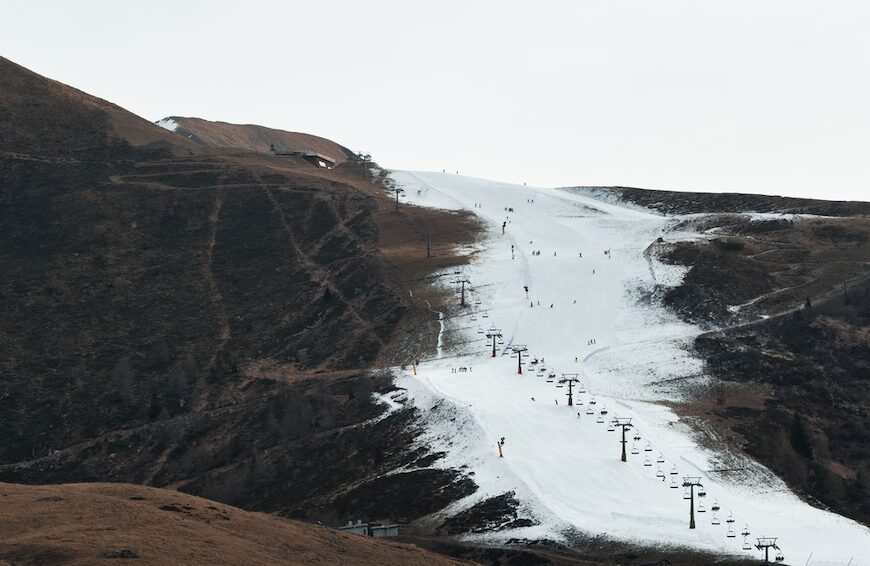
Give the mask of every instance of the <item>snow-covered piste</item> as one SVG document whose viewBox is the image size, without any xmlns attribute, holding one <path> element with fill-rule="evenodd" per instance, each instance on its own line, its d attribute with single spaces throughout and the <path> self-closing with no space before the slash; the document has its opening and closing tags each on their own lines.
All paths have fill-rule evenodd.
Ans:
<svg viewBox="0 0 870 566">
<path fill-rule="evenodd" d="M 513 490 L 521 504 L 521 516 L 533 518 L 538 525 L 471 536 L 494 542 L 517 538 L 569 541 L 574 534 L 595 535 L 656 546 L 677 546 L 724 554 L 764 557 L 754 546 L 758 537 L 776 537 L 786 564 L 870 564 L 870 530 L 858 523 L 804 503 L 765 468 L 741 456 L 715 452 L 698 444 L 698 435 L 660 401 L 676 401 L 708 379 L 689 346 L 701 330 L 680 320 L 649 297 L 655 285 L 677 285 L 685 271 L 659 262 L 645 250 L 660 236 L 667 241 L 700 237 L 673 231 L 678 219 L 591 198 L 578 191 L 526 187 L 443 173 L 395 172 L 390 175 L 410 204 L 473 212 L 486 223 L 489 232 L 471 264 L 460 271 L 470 281 L 462 314 L 445 313 L 444 351 L 400 376 L 398 383 L 422 414 L 427 428 L 421 442 L 448 455 L 437 465 L 469 472 L 481 489 L 447 509 L 454 514 L 487 498 Z M 689 530 L 689 500 L 685 499 L 683 477 L 698 477 L 707 495 L 695 499 L 697 529 Z M 620 428 L 609 430 L 612 417 L 632 418 L 627 434 L 627 462 L 621 462 Z M 558 387 L 563 374 L 575 374 L 581 383 L 574 391 L 574 406 L 568 406 L 567 386 Z M 525 345 L 523 374 L 517 374 L 518 360 L 510 347 Z M 491 328 L 501 329 L 494 358 L 486 332 Z M 438 280 L 460 292 L 453 273 L 445 273 Z M 499 458 L 497 442 L 504 436 L 504 458 Z"/>
</svg>

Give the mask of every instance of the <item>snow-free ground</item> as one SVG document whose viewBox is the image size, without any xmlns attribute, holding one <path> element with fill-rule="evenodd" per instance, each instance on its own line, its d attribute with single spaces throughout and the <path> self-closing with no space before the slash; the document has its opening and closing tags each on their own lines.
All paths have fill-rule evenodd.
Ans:
<svg viewBox="0 0 870 566">
<path fill-rule="evenodd" d="M 690 346 L 699 329 L 676 318 L 653 299 L 654 288 L 679 283 L 684 271 L 658 262 L 646 249 L 659 237 L 669 240 L 697 238 L 698 234 L 675 232 L 676 219 L 565 190 L 527 187 L 441 173 L 393 172 L 390 177 L 405 190 L 404 200 L 418 205 L 475 212 L 490 230 L 476 259 L 461 271 L 472 285 L 463 314 L 444 313 L 445 344 L 454 346 L 399 377 L 398 384 L 423 415 L 427 429 L 421 441 L 430 449 L 448 454 L 438 465 L 471 472 L 480 490 L 447 510 L 458 512 L 486 498 L 513 490 L 521 503 L 521 516 L 535 518 L 537 526 L 474 536 L 494 542 L 515 538 L 542 538 L 570 542 L 572 535 L 598 535 L 655 546 L 683 546 L 715 553 L 762 557 L 758 549 L 744 550 L 742 531 L 748 527 L 750 544 L 759 536 L 777 537 L 787 564 L 870 564 L 870 530 L 858 523 L 803 503 L 765 468 L 741 456 L 714 452 L 697 444 L 697 435 L 659 401 L 677 401 L 709 381 Z M 695 531 L 688 528 L 688 503 L 680 486 L 683 476 L 699 476 L 706 490 Z M 620 462 L 619 429 L 610 433 L 607 422 L 615 416 L 633 419 L 628 463 Z M 575 407 L 567 406 L 567 387 L 556 387 L 563 373 L 578 373 L 586 393 L 575 394 Z M 482 330 L 500 328 L 504 338 L 494 358 Z M 530 355 L 521 376 L 509 346 L 525 344 Z M 713 504 L 719 504 L 719 525 L 713 525 Z M 496 443 L 504 436 L 504 458 L 499 458 Z M 736 536 L 728 538 L 729 524 Z"/>
</svg>

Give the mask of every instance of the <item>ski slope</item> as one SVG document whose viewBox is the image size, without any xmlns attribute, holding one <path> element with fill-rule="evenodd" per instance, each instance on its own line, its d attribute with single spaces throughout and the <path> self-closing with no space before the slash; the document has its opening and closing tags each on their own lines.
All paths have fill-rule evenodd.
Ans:
<svg viewBox="0 0 870 566">
<path fill-rule="evenodd" d="M 689 347 L 700 329 L 679 320 L 647 297 L 655 285 L 676 285 L 685 271 L 652 259 L 643 251 L 660 236 L 667 240 L 698 238 L 698 234 L 674 232 L 675 219 L 561 190 L 520 186 L 449 174 L 395 171 L 390 177 L 404 189 L 407 201 L 418 205 L 475 212 L 490 228 L 482 250 L 462 272 L 472 286 L 462 316 L 444 316 L 442 330 L 456 347 L 420 364 L 416 375 L 404 372 L 397 382 L 424 417 L 426 432 L 421 440 L 428 448 L 448 454 L 438 465 L 465 469 L 481 488 L 475 494 L 453 505 L 447 512 L 458 512 L 486 498 L 513 490 L 521 503 L 521 516 L 534 517 L 538 525 L 476 536 L 495 542 L 515 538 L 545 538 L 569 542 L 573 534 L 598 535 L 657 546 L 683 546 L 716 553 L 762 557 L 758 549 L 744 550 L 742 531 L 748 527 L 750 544 L 759 536 L 777 537 L 787 564 L 870 565 L 870 531 L 858 523 L 804 504 L 765 468 L 739 455 L 713 453 L 695 442 L 696 434 L 659 401 L 676 401 L 709 379 Z M 699 501 L 706 511 L 696 514 L 697 529 L 688 529 L 689 502 L 683 498 L 682 477 L 699 476 L 707 495 Z M 607 423 L 614 416 L 632 418 L 628 450 L 639 433 L 638 454 L 628 454 L 628 463 L 620 462 L 619 429 L 610 433 Z M 550 373 L 577 373 L 587 393 L 575 394 L 576 405 L 568 408 L 566 390 L 546 380 Z M 525 345 L 538 364 L 527 363 L 519 376 L 510 345 Z M 500 328 L 503 338 L 494 358 L 484 333 L 490 327 Z M 712 524 L 714 502 L 718 502 L 720 525 Z M 498 456 L 497 441 L 505 436 L 504 459 Z M 729 518 L 736 537 L 728 538 Z M 602 406 L 607 408 L 607 416 L 598 420 Z M 547 366 L 543 376 L 534 368 Z"/>
</svg>

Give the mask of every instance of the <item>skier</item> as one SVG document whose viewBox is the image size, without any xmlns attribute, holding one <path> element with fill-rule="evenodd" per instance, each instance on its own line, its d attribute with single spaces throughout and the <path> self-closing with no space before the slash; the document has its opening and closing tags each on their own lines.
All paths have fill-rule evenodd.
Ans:
<svg viewBox="0 0 870 566">
<path fill-rule="evenodd" d="M 505 437 L 501 437 L 497 444 L 500 458 L 503 458 L 503 448 L 505 441 Z"/>
<path fill-rule="evenodd" d="M 557 252 L 555 250 L 554 253 L 554 257 L 557 256 Z"/>
<path fill-rule="evenodd" d="M 575 356 L 575 363 L 578 362 L 578 358 L 579 357 Z"/>
<path fill-rule="evenodd" d="M 555 305 L 551 303 L 550 308 L 552 309 L 554 306 Z"/>
<path fill-rule="evenodd" d="M 533 398 L 532 396 L 531 399 L 534 403 L 535 399 L 534 396 Z"/>
<path fill-rule="evenodd" d="M 502 231 L 503 236 L 505 233 L 506 227 L 507 221 L 503 222 Z"/>
<path fill-rule="evenodd" d="M 555 399 L 555 404 L 558 405 L 558 399 Z"/>
<path fill-rule="evenodd" d="M 524 289 L 527 296 L 528 296 L 529 289 L 528 285 L 524 285 Z"/>
</svg>

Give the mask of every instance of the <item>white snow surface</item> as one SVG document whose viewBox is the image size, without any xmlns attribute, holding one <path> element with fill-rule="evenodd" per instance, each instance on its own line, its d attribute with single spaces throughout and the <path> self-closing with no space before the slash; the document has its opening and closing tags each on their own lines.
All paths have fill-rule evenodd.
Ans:
<svg viewBox="0 0 870 566">
<path fill-rule="evenodd" d="M 870 565 L 870 530 L 856 522 L 805 504 L 764 467 L 740 455 L 715 452 L 698 444 L 702 431 L 694 431 L 661 402 L 680 400 L 690 388 L 708 382 L 702 363 L 689 348 L 699 329 L 681 321 L 644 294 L 656 285 L 677 285 L 685 271 L 662 264 L 643 252 L 658 236 L 670 241 L 699 235 L 673 231 L 677 219 L 558 189 L 527 187 L 444 173 L 392 172 L 392 177 L 412 204 L 476 213 L 489 228 L 489 234 L 463 274 L 472 282 L 464 315 L 444 317 L 443 331 L 458 348 L 441 352 L 397 380 L 421 413 L 427 430 L 419 441 L 430 449 L 448 454 L 438 465 L 471 473 L 480 490 L 445 510 L 450 515 L 503 492 L 516 491 L 522 516 L 535 518 L 537 526 L 468 537 L 493 542 L 516 538 L 544 538 L 569 542 L 572 534 L 598 535 L 657 546 L 683 546 L 716 553 L 762 557 L 758 549 L 744 550 L 741 532 L 748 524 L 750 544 L 759 536 L 777 537 L 787 564 Z M 688 529 L 688 503 L 681 488 L 670 488 L 672 477 L 681 485 L 683 476 L 699 476 L 707 494 L 701 501 L 707 511 L 696 515 L 697 529 Z M 575 406 L 568 408 L 566 390 L 546 381 L 548 373 L 576 373 L 588 392 L 575 395 Z M 620 461 L 619 429 L 608 433 L 606 421 L 615 416 L 632 418 L 626 464 Z M 517 374 L 517 361 L 507 348 L 522 343 L 539 364 L 525 364 L 522 376 Z M 500 328 L 504 337 L 495 358 L 482 330 Z M 720 504 L 720 526 L 711 524 L 713 502 Z M 505 457 L 499 459 L 496 442 L 505 436 Z M 604 425 L 595 421 L 602 406 L 608 410 Z M 637 455 L 630 453 L 635 432 L 640 435 Z M 736 538 L 726 537 L 731 513 Z M 666 478 L 655 477 L 659 466 Z"/>
<path fill-rule="evenodd" d="M 156 125 L 173 132 L 177 130 L 180 125 L 175 121 L 171 118 L 165 118 L 156 122 Z"/>
</svg>

